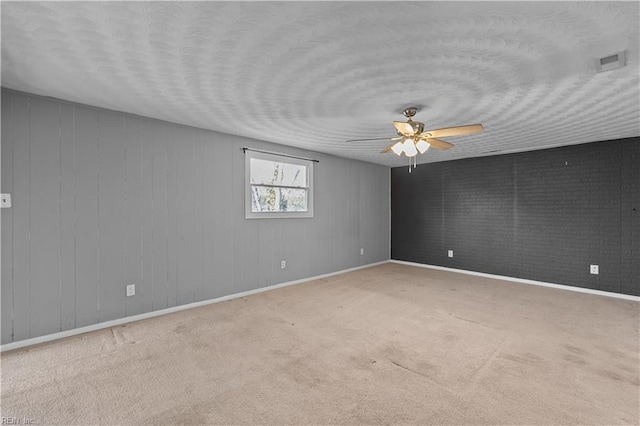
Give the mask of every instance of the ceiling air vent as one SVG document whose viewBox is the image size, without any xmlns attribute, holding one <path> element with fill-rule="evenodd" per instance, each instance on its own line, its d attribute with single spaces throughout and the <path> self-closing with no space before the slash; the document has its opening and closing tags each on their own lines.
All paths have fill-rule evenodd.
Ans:
<svg viewBox="0 0 640 426">
<path fill-rule="evenodd" d="M 601 58 L 596 61 L 596 69 L 598 73 L 603 72 L 615 69 L 620 68 L 626 65 L 626 51 L 621 51 L 614 54 Z"/>
</svg>

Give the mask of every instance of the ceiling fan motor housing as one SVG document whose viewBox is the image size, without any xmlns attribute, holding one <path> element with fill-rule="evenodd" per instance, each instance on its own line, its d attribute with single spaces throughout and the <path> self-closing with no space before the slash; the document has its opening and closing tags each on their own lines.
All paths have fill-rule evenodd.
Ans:
<svg viewBox="0 0 640 426">
<path fill-rule="evenodd" d="M 408 133 L 404 136 L 417 134 L 421 133 L 424 129 L 424 124 L 420 122 L 413 121 L 412 118 L 417 112 L 417 107 L 408 107 L 404 109 L 403 113 L 408 119 L 407 123 L 410 125 L 413 131 L 412 133 Z M 404 135 L 400 132 L 399 133 L 400 135 Z"/>
</svg>

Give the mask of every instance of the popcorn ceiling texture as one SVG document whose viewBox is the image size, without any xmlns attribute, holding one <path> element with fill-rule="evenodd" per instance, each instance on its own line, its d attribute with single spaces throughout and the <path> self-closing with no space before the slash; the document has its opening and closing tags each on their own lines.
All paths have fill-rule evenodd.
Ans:
<svg viewBox="0 0 640 426">
<path fill-rule="evenodd" d="M 391 166 L 403 165 L 406 159 L 378 152 L 388 144 L 384 141 L 345 143 L 346 139 L 394 135 L 392 120 L 402 120 L 401 109 L 411 104 L 422 107 L 416 116 L 428 129 L 475 123 L 484 123 L 485 133 L 448 139 L 457 146 L 448 152 L 430 152 L 419 157 L 419 163 L 485 155 L 491 151 L 512 152 L 640 135 L 639 8 L 638 2 L 497 2 L 493 3 L 397 2 L 282 2 L 104 2 L 5 2 L 2 6 L 2 85 L 8 88 L 179 123 Z M 627 67 L 599 74 L 594 71 L 596 59 L 627 48 Z"/>
</svg>

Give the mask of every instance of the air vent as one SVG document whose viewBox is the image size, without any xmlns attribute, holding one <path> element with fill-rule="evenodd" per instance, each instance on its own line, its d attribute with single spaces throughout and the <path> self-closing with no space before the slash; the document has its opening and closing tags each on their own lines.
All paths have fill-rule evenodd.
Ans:
<svg viewBox="0 0 640 426">
<path fill-rule="evenodd" d="M 598 73 L 603 72 L 615 69 L 620 68 L 626 65 L 626 51 L 621 51 L 614 54 L 601 58 L 596 61 L 596 69 Z"/>
</svg>

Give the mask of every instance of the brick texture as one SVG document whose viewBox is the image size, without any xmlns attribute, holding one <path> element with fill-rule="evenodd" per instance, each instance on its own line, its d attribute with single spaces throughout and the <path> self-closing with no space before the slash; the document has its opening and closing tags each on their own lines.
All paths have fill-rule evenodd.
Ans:
<svg viewBox="0 0 640 426">
<path fill-rule="evenodd" d="M 392 168 L 392 259 L 402 260 L 628 294 L 640 296 L 640 137 L 535 151 L 420 165 L 410 175 L 405 167 Z M 590 275 L 589 264 L 599 264 L 599 275 Z M 454 250 L 454 258 L 447 258 L 447 250 Z"/>
</svg>

